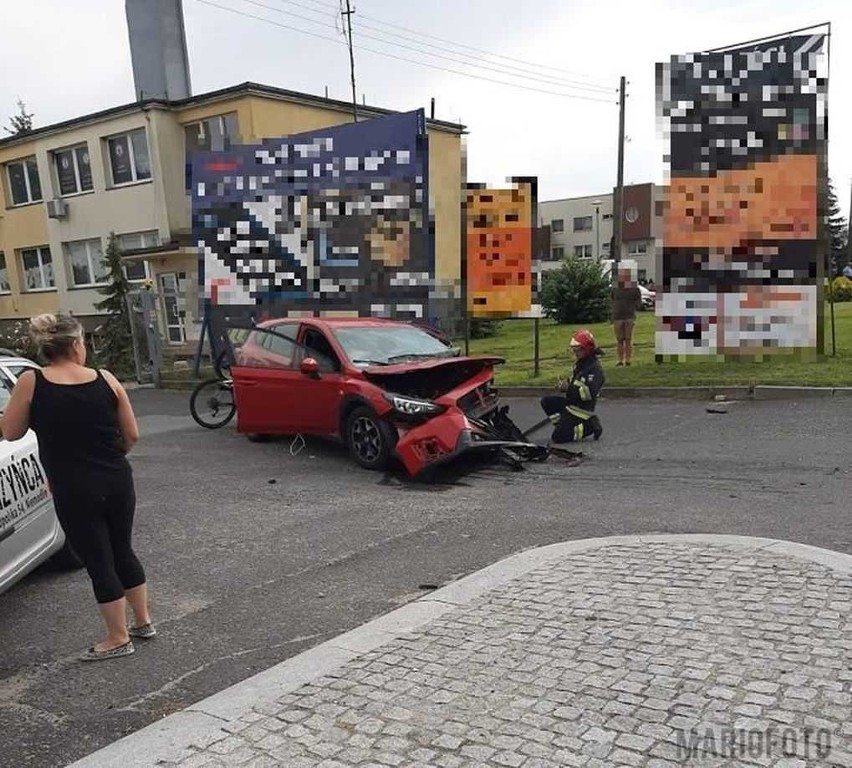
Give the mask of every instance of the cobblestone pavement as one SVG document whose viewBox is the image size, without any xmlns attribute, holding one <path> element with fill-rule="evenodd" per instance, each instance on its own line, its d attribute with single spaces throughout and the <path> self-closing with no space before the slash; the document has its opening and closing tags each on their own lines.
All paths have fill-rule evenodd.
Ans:
<svg viewBox="0 0 852 768">
<path fill-rule="evenodd" d="M 683 537 L 657 538 L 580 550 L 534 568 L 432 618 L 417 629 L 383 643 L 270 700 L 257 704 L 186 742 L 173 758 L 150 763 L 187 768 L 206 766 L 270 766 L 340 768 L 351 766 L 500 766 L 534 768 L 565 766 L 668 766 L 679 765 L 852 766 L 852 570 L 797 557 L 777 548 L 688 542 Z"/>
</svg>

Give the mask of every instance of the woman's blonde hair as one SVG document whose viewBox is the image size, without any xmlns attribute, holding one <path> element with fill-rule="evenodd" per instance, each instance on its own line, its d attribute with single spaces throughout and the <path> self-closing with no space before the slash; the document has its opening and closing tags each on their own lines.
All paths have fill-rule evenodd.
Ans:
<svg viewBox="0 0 852 768">
<path fill-rule="evenodd" d="M 30 323 L 30 334 L 44 360 L 49 362 L 69 356 L 74 342 L 83 337 L 83 329 L 79 322 L 73 317 L 66 315 L 55 315 L 47 313 L 31 318 Z"/>
</svg>

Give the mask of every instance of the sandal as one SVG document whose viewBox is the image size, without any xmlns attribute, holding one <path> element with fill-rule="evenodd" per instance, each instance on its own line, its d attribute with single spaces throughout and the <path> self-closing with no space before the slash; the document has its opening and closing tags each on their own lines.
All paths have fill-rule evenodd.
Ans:
<svg viewBox="0 0 852 768">
<path fill-rule="evenodd" d="M 143 625 L 128 627 L 128 633 L 131 637 L 135 637 L 145 639 L 149 639 L 154 637 L 158 634 L 154 624 L 150 622 Z"/>
<path fill-rule="evenodd" d="M 86 650 L 80 657 L 82 661 L 96 661 L 128 656 L 134 653 L 135 651 L 132 641 L 130 641 L 120 646 L 106 650 L 97 650 L 95 646 Z"/>
</svg>

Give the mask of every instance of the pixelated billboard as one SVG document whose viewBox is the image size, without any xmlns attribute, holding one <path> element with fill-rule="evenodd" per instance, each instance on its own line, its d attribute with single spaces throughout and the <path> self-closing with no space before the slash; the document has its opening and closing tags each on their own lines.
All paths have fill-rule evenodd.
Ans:
<svg viewBox="0 0 852 768">
<path fill-rule="evenodd" d="M 286 316 L 335 313 L 427 319 L 430 289 L 434 281 L 434 257 L 430 234 L 428 200 L 428 149 L 424 112 L 420 110 L 227 149 L 193 153 L 189 162 L 194 237 L 199 248 L 201 294 L 213 314 L 218 309 L 232 316 Z"/>
<path fill-rule="evenodd" d="M 664 206 L 662 263 L 658 267 L 660 297 L 657 306 L 657 353 L 661 355 L 746 355 L 816 347 L 822 309 L 819 288 L 822 271 L 818 228 L 820 186 L 825 183 L 827 84 L 823 34 L 790 36 L 722 51 L 678 56 L 657 67 L 657 107 L 669 145 L 666 201 Z"/>
<path fill-rule="evenodd" d="M 515 178 L 510 189 L 494 189 L 474 184 L 467 185 L 464 209 L 466 248 L 466 272 L 468 311 L 475 317 L 515 315 L 530 312 L 533 300 L 533 261 L 536 214 L 536 178 Z"/>
</svg>

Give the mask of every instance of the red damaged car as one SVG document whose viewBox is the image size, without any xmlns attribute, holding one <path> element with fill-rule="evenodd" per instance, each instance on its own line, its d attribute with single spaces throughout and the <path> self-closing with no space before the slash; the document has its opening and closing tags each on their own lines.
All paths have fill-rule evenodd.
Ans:
<svg viewBox="0 0 852 768">
<path fill-rule="evenodd" d="M 291 435 L 297 434 L 325 436 L 343 440 L 356 462 L 369 469 L 385 469 L 395 457 L 412 476 L 471 449 L 507 451 L 513 459 L 540 458 L 543 449 L 528 442 L 507 416 L 507 407 L 499 407 L 497 393 L 493 386 L 494 366 L 503 362 L 501 358 L 486 356 L 464 357 L 438 334 L 406 322 L 364 318 L 292 318 L 266 321 L 252 330 L 234 355 L 231 369 L 237 410 L 237 431 L 252 436 Z"/>
</svg>

